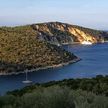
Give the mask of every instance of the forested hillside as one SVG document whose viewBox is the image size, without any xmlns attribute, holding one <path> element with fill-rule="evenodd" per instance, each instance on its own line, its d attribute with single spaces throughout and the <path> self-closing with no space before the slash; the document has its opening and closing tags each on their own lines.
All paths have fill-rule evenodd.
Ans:
<svg viewBox="0 0 108 108">
<path fill-rule="evenodd" d="M 55 81 L 43 84 L 38 84 L 29 86 L 24 88 L 20 90 L 16 90 L 12 92 L 8 92 L 7 95 L 3 96 L 0 97 L 0 104 L 1 108 L 108 108 L 108 76 L 104 77 L 99 75 L 95 78 L 90 79 L 84 78 L 86 79 L 72 79 L 60 81 Z"/>
<path fill-rule="evenodd" d="M 5 73 L 18 72 L 26 70 L 24 69 L 28 69 L 28 70 L 37 68 L 41 67 L 57 65 L 61 63 L 63 63 L 67 62 L 76 58 L 74 55 L 68 52 L 67 52 L 61 48 L 54 45 L 52 45 L 44 41 L 39 41 L 36 37 L 37 32 L 34 30 L 33 30 L 31 26 L 22 26 L 18 27 L 1 27 L 0 30 L 0 73 Z"/>
<path fill-rule="evenodd" d="M 26 70 L 25 69 L 29 70 L 43 67 L 57 65 L 61 63 L 65 63 L 72 60 L 77 58 L 76 56 L 64 50 L 60 47 L 57 47 L 63 44 L 72 44 L 76 42 L 81 43 L 85 41 L 87 41 L 93 43 L 103 42 L 107 40 L 108 38 L 108 33 L 106 32 L 95 30 L 90 29 L 78 26 L 68 24 L 64 23 L 56 22 L 50 22 L 48 23 L 44 23 L 28 25 L 24 26 L 12 27 L 0 27 L 0 73 L 4 73 L 19 72 Z"/>
</svg>

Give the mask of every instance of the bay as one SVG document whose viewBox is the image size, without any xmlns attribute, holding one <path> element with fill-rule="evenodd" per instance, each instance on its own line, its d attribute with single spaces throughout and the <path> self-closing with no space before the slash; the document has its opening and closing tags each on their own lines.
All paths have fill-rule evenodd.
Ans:
<svg viewBox="0 0 108 108">
<path fill-rule="evenodd" d="M 104 43 L 104 44 L 84 45 L 69 45 L 63 46 L 63 48 L 69 51 L 74 53 L 76 55 L 82 59 L 82 60 L 76 63 L 66 66 L 58 68 L 52 69 L 41 70 L 36 72 L 28 73 L 28 79 L 33 81 L 35 83 L 40 83 L 52 81 L 57 80 L 55 81 L 60 80 L 72 78 L 88 78 L 95 77 L 97 75 L 108 75 L 108 43 Z M 21 82 L 24 80 L 25 80 L 25 74 L 19 74 L 19 75 L 1 76 L 0 77 L 0 94 L 2 95 L 9 91 L 22 88 L 22 87 L 27 86 Z"/>
</svg>

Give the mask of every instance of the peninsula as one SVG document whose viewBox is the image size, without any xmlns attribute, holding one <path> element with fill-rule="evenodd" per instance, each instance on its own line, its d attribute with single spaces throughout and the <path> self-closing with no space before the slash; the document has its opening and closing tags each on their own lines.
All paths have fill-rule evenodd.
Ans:
<svg viewBox="0 0 108 108">
<path fill-rule="evenodd" d="M 63 49 L 61 46 L 65 44 L 84 43 L 85 42 L 86 44 L 88 40 L 89 43 L 94 43 L 103 42 L 108 40 L 108 33 L 103 31 L 94 30 L 73 25 L 57 22 L 51 22 L 47 23 L 35 24 L 30 25 L 13 27 L 0 27 L 0 75 L 16 74 L 26 71 L 24 70 L 28 70 L 30 72 L 42 69 L 53 68 L 66 65 L 72 63 L 79 61 L 80 59 L 73 54 Z"/>
</svg>

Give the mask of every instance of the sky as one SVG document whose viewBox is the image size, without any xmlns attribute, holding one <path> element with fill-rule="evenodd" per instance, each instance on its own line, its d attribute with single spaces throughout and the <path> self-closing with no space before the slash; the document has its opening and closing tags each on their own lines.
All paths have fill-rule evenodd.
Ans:
<svg viewBox="0 0 108 108">
<path fill-rule="evenodd" d="M 48 22 L 56 21 L 63 22 L 86 27 L 97 29 L 108 30 L 108 0 L 0 0 L 0 26 L 10 26 L 23 25 L 35 23 Z"/>
</svg>

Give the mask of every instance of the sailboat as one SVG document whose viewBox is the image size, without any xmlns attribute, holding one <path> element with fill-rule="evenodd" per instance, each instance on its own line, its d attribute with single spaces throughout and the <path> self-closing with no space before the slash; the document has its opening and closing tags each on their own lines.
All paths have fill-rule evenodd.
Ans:
<svg viewBox="0 0 108 108">
<path fill-rule="evenodd" d="M 28 79 L 28 70 L 25 71 L 26 76 L 26 80 L 24 81 L 22 81 L 22 83 L 27 84 L 31 84 L 33 82 L 29 80 Z"/>
<path fill-rule="evenodd" d="M 57 45 L 58 47 L 61 46 L 59 43 Z"/>
</svg>

